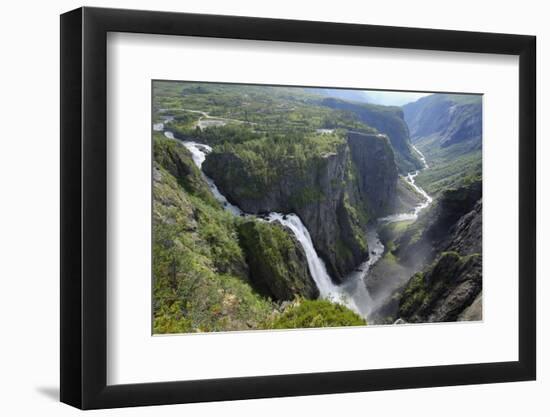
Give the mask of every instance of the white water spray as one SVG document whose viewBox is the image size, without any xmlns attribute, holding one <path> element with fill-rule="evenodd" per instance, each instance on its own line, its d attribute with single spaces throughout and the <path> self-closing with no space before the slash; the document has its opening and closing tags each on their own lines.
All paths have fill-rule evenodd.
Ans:
<svg viewBox="0 0 550 417">
<path fill-rule="evenodd" d="M 326 269 L 326 266 L 322 259 L 318 256 L 315 249 L 309 232 L 299 217 L 295 214 L 290 214 L 284 215 L 280 213 L 272 212 L 267 217 L 269 222 L 277 221 L 290 229 L 303 248 L 305 252 L 310 272 L 320 292 L 321 298 L 328 298 L 336 296 L 339 292 L 338 287 L 332 281 Z"/>
</svg>

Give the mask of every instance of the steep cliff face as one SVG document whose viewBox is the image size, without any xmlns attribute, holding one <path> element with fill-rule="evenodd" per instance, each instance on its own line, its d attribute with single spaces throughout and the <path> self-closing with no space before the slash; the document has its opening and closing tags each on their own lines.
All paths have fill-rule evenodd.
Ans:
<svg viewBox="0 0 550 417">
<path fill-rule="evenodd" d="M 454 321 L 458 319 L 481 320 L 482 264 L 482 215 L 481 182 L 476 182 L 466 187 L 447 191 L 441 196 L 440 200 L 421 222 L 403 235 L 400 239 L 398 253 L 403 262 L 423 269 L 414 275 L 404 288 L 399 303 L 399 316 L 409 322 L 425 322 Z"/>
<path fill-rule="evenodd" d="M 322 105 L 335 109 L 352 112 L 364 123 L 375 128 L 380 132 L 388 136 L 395 153 L 395 159 L 399 169 L 402 174 L 418 169 L 422 168 L 422 164 L 417 155 L 410 146 L 409 131 L 404 119 L 403 111 L 399 107 L 381 106 L 371 104 L 353 103 L 333 98 L 326 98 L 321 101 Z"/>
<path fill-rule="evenodd" d="M 258 214 L 270 212 L 296 213 L 308 228 L 318 253 L 325 262 L 332 278 L 339 283 L 347 273 L 369 255 L 364 233 L 368 221 L 384 211 L 395 190 L 397 173 L 392 150 L 385 136 L 350 133 L 346 140 L 336 146 L 333 151 L 307 155 L 304 163 L 298 166 L 293 158 L 280 157 L 270 171 L 270 180 L 266 183 L 265 178 L 253 173 L 262 171 L 249 168 L 247 159 L 235 152 L 213 152 L 209 154 L 203 166 L 204 171 L 213 179 L 224 195 L 246 212 Z"/>
<path fill-rule="evenodd" d="M 482 186 L 481 181 L 476 181 L 468 185 L 454 189 L 445 190 L 432 207 L 422 214 L 415 224 L 410 226 L 396 242 L 396 253 L 400 258 L 402 262 L 413 267 L 421 267 L 431 262 L 438 253 L 447 250 L 452 250 L 464 255 L 481 251 L 481 208 Z"/>
<path fill-rule="evenodd" d="M 481 291 L 482 285 L 482 259 L 480 254 L 461 256 L 455 252 L 444 252 L 433 265 L 429 267 L 426 271 L 415 274 L 408 283 L 399 304 L 399 316 L 409 322 L 436 322 L 455 321 L 466 309 L 470 307 Z M 472 316 L 471 320 L 478 320 L 482 317 Z"/>
<path fill-rule="evenodd" d="M 358 173 L 358 183 L 360 193 L 366 197 L 369 203 L 369 207 L 374 215 L 377 217 L 386 213 L 390 207 L 389 204 L 395 195 L 398 176 L 397 168 L 395 163 L 394 154 L 388 139 L 386 135 L 366 134 L 351 132 L 348 135 L 348 144 L 351 151 L 351 156 Z"/>
</svg>

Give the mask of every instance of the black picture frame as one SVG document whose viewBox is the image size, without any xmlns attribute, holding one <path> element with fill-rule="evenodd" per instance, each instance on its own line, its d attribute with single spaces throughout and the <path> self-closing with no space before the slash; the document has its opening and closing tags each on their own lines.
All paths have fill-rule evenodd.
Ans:
<svg viewBox="0 0 550 417">
<path fill-rule="evenodd" d="M 532 380 L 536 377 L 536 38 L 532 36 L 288 20 L 83 7 L 61 15 L 61 341 L 61 401 L 82 409 L 90 409 L 320 394 Z M 120 385 L 106 384 L 107 366 L 107 180 L 106 41 L 108 32 L 120 32 L 311 43 L 514 55 L 519 56 L 519 294 L 519 361 L 506 362 L 299 374 Z"/>
</svg>

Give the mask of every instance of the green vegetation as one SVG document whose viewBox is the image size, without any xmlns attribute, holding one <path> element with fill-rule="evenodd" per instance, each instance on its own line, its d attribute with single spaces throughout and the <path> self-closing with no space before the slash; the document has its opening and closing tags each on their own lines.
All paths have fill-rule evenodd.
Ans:
<svg viewBox="0 0 550 417">
<path fill-rule="evenodd" d="M 427 285 L 424 278 L 424 274 L 420 272 L 414 275 L 410 280 L 407 285 L 401 298 L 400 310 L 400 314 L 408 315 L 423 305 L 427 297 Z"/>
<path fill-rule="evenodd" d="M 291 231 L 285 228 L 279 223 L 269 223 L 257 220 L 247 220 L 239 225 L 238 229 L 240 242 L 245 251 L 247 260 L 250 270 L 251 279 L 255 288 L 265 295 L 280 301 L 286 300 L 291 301 L 297 296 L 302 296 L 308 298 L 317 298 L 319 293 L 309 273 L 307 261 L 302 248 L 293 236 Z"/>
<path fill-rule="evenodd" d="M 154 320 L 153 327 L 155 333 L 166 333 L 196 331 L 216 331 L 255 328 L 271 314 L 274 305 L 254 291 L 247 282 L 247 265 L 237 238 L 234 216 L 210 205 L 199 198 L 186 193 L 168 171 L 158 165 L 153 192 L 154 196 L 153 217 L 154 226 L 153 239 L 153 308 Z"/>
<path fill-rule="evenodd" d="M 439 137 L 437 135 L 428 137 L 419 140 L 416 145 L 430 162 L 430 169 L 421 171 L 416 179 L 417 183 L 431 195 L 436 196 L 443 190 L 450 188 L 456 188 L 481 179 L 482 169 L 482 162 L 481 143 L 475 143 L 465 142 L 453 144 L 446 147 L 442 147 L 438 145 Z"/>
<path fill-rule="evenodd" d="M 421 168 L 422 165 L 417 155 L 412 149 L 409 142 L 409 132 L 401 108 L 393 106 L 382 106 L 378 105 L 346 101 L 334 98 L 325 98 L 320 102 L 325 106 L 342 111 L 350 112 L 353 115 L 361 122 L 371 127 L 388 136 L 394 150 L 396 163 L 402 174 Z"/>
<path fill-rule="evenodd" d="M 403 107 L 406 120 L 409 126 L 414 143 L 429 161 L 430 169 L 422 171 L 417 178 L 417 183 L 432 195 L 436 195 L 446 188 L 457 187 L 475 179 L 481 177 L 482 163 L 482 101 L 480 95 L 440 94 L 434 94 L 422 98 L 416 102 L 408 104 Z"/>
<path fill-rule="evenodd" d="M 334 129 L 343 128 L 369 132 L 375 131 L 361 121 L 353 112 L 333 110 L 325 106 L 319 101 L 320 95 L 297 88 L 289 88 L 262 86 L 249 86 L 226 84 L 214 84 L 156 81 L 153 86 L 153 102 L 154 116 L 187 114 L 189 118 L 180 123 L 175 121 L 170 125 L 171 129 L 177 130 L 182 134 L 195 134 L 194 129 L 199 119 L 215 118 L 222 119 L 229 124 L 247 127 L 264 134 L 271 133 L 287 134 L 292 133 L 310 133 L 318 129 Z M 207 117 L 197 111 L 207 113 Z"/>
<path fill-rule="evenodd" d="M 481 262 L 436 245 L 481 197 L 481 106 L 479 97 L 435 95 L 401 108 L 360 103 L 325 97 L 314 89 L 205 83 L 154 81 L 153 86 L 153 122 L 160 123 L 178 139 L 193 140 L 213 147 L 199 171 L 186 147 L 156 131 L 153 135 L 153 333 L 167 333 L 364 325 L 366 320 L 333 300 L 317 300 L 319 292 L 311 276 L 304 251 L 292 232 L 281 224 L 229 213 L 215 198 L 206 180 L 213 180 L 221 193 L 247 213 L 296 213 L 309 230 L 315 248 L 335 282 L 340 282 L 369 254 L 366 231 L 377 217 L 410 210 L 418 204 L 419 196 L 399 175 L 421 168 L 421 162 L 410 144 L 406 117 L 410 117 L 411 134 L 431 167 L 418 175 L 415 181 L 437 200 L 414 222 L 401 222 L 384 225 L 378 232 L 387 250 L 369 273 L 368 289 L 385 293 L 389 300 L 380 318 L 389 322 L 399 312 L 412 321 L 426 318 L 430 307 L 454 288 L 448 277 L 469 273 L 465 265 L 472 262 L 474 273 Z M 470 283 L 461 302 L 477 295 L 478 283 L 476 275 L 464 279 Z M 456 242 L 476 249 L 474 233 Z M 447 317 L 456 317 L 455 312 L 446 312 Z"/>
<path fill-rule="evenodd" d="M 366 325 L 366 321 L 358 315 L 346 307 L 326 300 L 299 300 L 289 307 L 281 314 L 276 316 L 265 324 L 265 328 L 274 329 L 313 328 L 330 327 L 355 326 Z"/>
<path fill-rule="evenodd" d="M 154 138 L 153 207 L 153 330 L 154 334 L 243 330 L 269 327 L 280 308 L 262 289 L 262 279 L 276 295 L 284 294 L 280 299 L 293 300 L 297 297 L 318 297 L 318 291 L 310 276 L 304 255 L 292 236 L 280 225 L 236 217 L 223 209 L 211 194 L 203 177 L 192 161 L 190 153 L 178 143 L 156 134 Z M 334 326 L 357 323 L 348 317 L 352 312 L 341 306 L 336 310 L 319 308 L 313 322 Z M 283 324 L 276 320 L 272 328 L 282 328 Z"/>
<path fill-rule="evenodd" d="M 279 184 L 282 178 L 291 176 L 298 179 L 307 177 L 310 172 L 314 172 L 321 168 L 326 162 L 326 156 L 338 152 L 338 148 L 346 144 L 341 134 L 310 134 L 305 136 L 300 134 L 278 135 L 269 136 L 240 143 L 226 142 L 222 145 L 215 148 L 205 165 L 205 170 L 210 173 L 217 163 L 218 155 L 236 163 L 223 166 L 223 173 L 229 182 L 239 183 L 241 195 L 246 198 L 253 198 L 264 195 L 267 191 Z M 294 197 L 294 204 L 303 205 L 322 198 L 322 192 L 317 188 L 305 185 Z"/>
<path fill-rule="evenodd" d="M 414 220 L 405 220 L 396 222 L 388 223 L 380 227 L 379 232 L 379 236 L 381 240 L 384 244 L 390 250 L 395 247 L 395 240 L 401 236 L 408 228 L 410 225 L 414 224 Z"/>
<path fill-rule="evenodd" d="M 189 194 L 198 197 L 211 206 L 218 207 L 219 203 L 217 202 L 204 181 L 201 173 L 195 165 L 189 152 L 181 143 L 165 138 L 161 133 L 155 133 L 153 137 L 153 153 L 154 161 L 168 171 Z"/>
<path fill-rule="evenodd" d="M 461 311 L 472 302 L 479 292 L 481 285 L 481 254 L 476 254 L 461 256 L 456 251 L 442 252 L 425 273 L 420 272 L 414 275 L 405 287 L 399 306 L 399 316 L 409 321 L 422 322 L 432 313 L 433 307 L 440 300 L 449 297 L 446 308 L 448 317 L 454 320 Z M 465 281 L 469 285 L 453 296 L 453 290 Z M 453 300 L 459 297 L 464 298 L 466 303 L 462 301 L 455 306 Z"/>
</svg>

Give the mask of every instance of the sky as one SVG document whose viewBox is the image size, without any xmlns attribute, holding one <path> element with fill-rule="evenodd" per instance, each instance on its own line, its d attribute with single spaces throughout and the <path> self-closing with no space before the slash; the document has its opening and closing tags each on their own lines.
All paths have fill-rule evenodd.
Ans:
<svg viewBox="0 0 550 417">
<path fill-rule="evenodd" d="M 355 101 L 368 102 L 368 103 L 386 105 L 401 106 L 417 100 L 422 97 L 432 94 L 433 93 L 413 92 L 387 91 L 373 90 L 354 90 L 327 88 L 323 88 L 321 89 L 315 89 L 323 91 L 327 95 L 333 97 Z"/>
<path fill-rule="evenodd" d="M 414 101 L 418 100 L 419 98 L 432 94 L 430 93 L 404 92 L 384 91 L 379 91 L 367 90 L 362 92 L 367 98 L 367 102 L 375 104 L 390 105 L 401 106 Z"/>
</svg>

